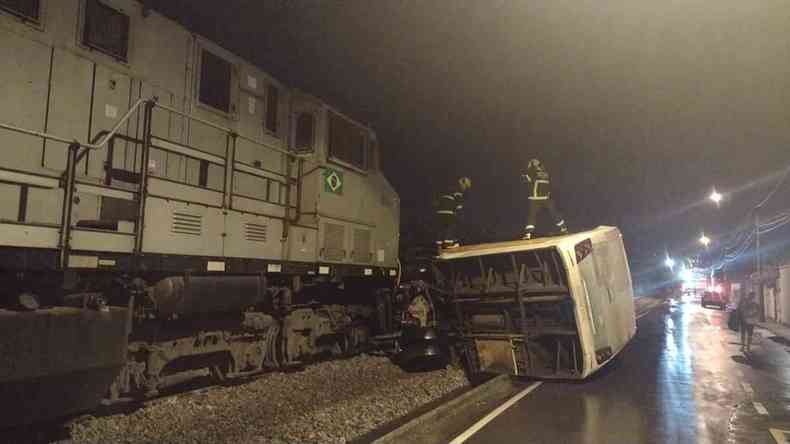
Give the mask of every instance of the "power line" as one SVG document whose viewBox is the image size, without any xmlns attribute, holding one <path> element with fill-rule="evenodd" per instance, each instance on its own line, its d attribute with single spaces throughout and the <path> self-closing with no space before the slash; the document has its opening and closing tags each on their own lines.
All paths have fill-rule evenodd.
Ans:
<svg viewBox="0 0 790 444">
<path fill-rule="evenodd" d="M 712 268 L 720 269 L 724 264 L 732 262 L 738 259 L 751 245 L 753 240 L 763 234 L 769 233 L 790 223 L 790 208 L 773 215 L 770 220 L 758 224 L 755 218 L 755 225 L 749 226 L 748 220 L 773 197 L 782 186 L 790 175 L 790 164 L 784 170 L 780 178 L 768 194 L 756 205 L 748 211 L 745 218 L 748 221 L 742 224 L 743 228 L 739 229 L 735 234 L 731 243 L 722 247 L 720 256 L 716 262 L 721 263 L 718 267 L 711 265 Z"/>
<path fill-rule="evenodd" d="M 757 235 L 767 234 L 786 225 L 790 224 L 790 208 L 775 214 L 765 223 L 763 223 L 756 227 L 744 227 L 735 234 L 732 242 L 722 247 L 718 262 L 719 264 L 713 268 L 720 269 L 726 264 L 736 261 L 751 247 Z"/>
<path fill-rule="evenodd" d="M 722 265 L 724 264 L 733 262 L 739 259 L 751 246 L 753 242 L 755 237 L 754 232 L 752 232 L 747 238 L 743 244 L 741 245 L 739 249 L 734 252 L 724 256 Z"/>
<path fill-rule="evenodd" d="M 761 228 L 759 232 L 759 234 L 766 234 L 782 227 L 790 223 L 790 219 L 780 224 L 777 224 L 772 227 L 768 228 Z"/>
<path fill-rule="evenodd" d="M 748 238 L 753 232 L 753 227 L 742 224 L 742 228 L 741 228 L 733 235 L 733 239 L 729 244 L 725 245 L 721 248 L 721 258 L 728 254 L 728 252 L 733 250 L 737 251 L 741 249 L 743 243 L 748 242 Z"/>
<path fill-rule="evenodd" d="M 772 190 L 767 194 L 763 200 L 754 207 L 756 209 L 761 208 L 778 190 L 784 182 L 788 176 L 790 172 L 790 166 L 787 166 L 782 176 Z"/>
</svg>

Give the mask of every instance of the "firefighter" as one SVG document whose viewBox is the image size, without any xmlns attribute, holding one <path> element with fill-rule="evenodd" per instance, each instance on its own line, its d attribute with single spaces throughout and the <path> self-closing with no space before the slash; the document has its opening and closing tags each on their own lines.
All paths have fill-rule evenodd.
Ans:
<svg viewBox="0 0 790 444">
<path fill-rule="evenodd" d="M 462 177 L 458 179 L 455 189 L 440 195 L 434 200 L 435 204 L 437 220 L 439 227 L 439 237 L 436 242 L 438 248 L 453 248 L 459 245 L 455 236 L 455 228 L 463 208 L 463 201 L 465 193 L 471 188 L 471 180 L 467 177 Z"/>
<path fill-rule="evenodd" d="M 567 233 L 567 228 L 565 222 L 557 210 L 555 203 L 551 196 L 550 178 L 549 174 L 541 162 L 537 159 L 531 159 L 528 164 L 526 173 L 522 175 L 522 179 L 529 185 L 530 189 L 528 198 L 530 202 L 528 213 L 527 225 L 525 226 L 523 239 L 531 239 L 536 227 L 536 220 L 539 212 L 543 210 L 548 210 L 556 225 L 560 233 Z"/>
</svg>

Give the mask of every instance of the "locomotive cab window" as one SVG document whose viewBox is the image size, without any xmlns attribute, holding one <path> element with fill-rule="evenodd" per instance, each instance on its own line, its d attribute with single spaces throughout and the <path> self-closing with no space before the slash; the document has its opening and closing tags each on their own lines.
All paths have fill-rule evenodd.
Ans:
<svg viewBox="0 0 790 444">
<path fill-rule="evenodd" d="M 367 143 L 364 131 L 348 120 L 336 114 L 330 113 L 329 138 L 329 156 L 363 170 L 367 169 L 366 156 Z"/>
<path fill-rule="evenodd" d="M 32 21 L 38 23 L 40 11 L 40 0 L 0 0 L 0 10 L 8 12 L 24 20 Z"/>
<path fill-rule="evenodd" d="M 276 136 L 278 131 L 279 91 L 277 87 L 272 85 L 268 85 L 266 91 L 265 114 L 265 128 L 268 133 Z"/>
<path fill-rule="evenodd" d="M 129 17 L 121 12 L 102 3 L 98 0 L 87 0 L 86 4 L 82 43 L 86 46 L 104 53 L 123 61 L 127 61 L 130 23 Z"/>
<path fill-rule="evenodd" d="M 201 66 L 199 84 L 199 101 L 204 104 L 226 113 L 231 113 L 231 64 L 227 61 L 209 51 L 203 49 L 201 55 Z"/>
<path fill-rule="evenodd" d="M 314 114 L 307 112 L 302 112 L 297 114 L 295 119 L 294 140 L 294 150 L 297 152 L 311 152 L 314 150 L 315 136 L 315 118 Z"/>
</svg>

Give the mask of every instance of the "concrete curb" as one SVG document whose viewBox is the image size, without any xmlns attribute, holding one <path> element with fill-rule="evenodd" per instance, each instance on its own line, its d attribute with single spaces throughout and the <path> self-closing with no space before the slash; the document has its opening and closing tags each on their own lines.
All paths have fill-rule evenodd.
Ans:
<svg viewBox="0 0 790 444">
<path fill-rule="evenodd" d="M 486 403 L 501 398 L 513 391 L 515 387 L 509 375 L 500 375 L 488 381 L 429 411 L 409 421 L 372 442 L 378 444 L 384 444 L 412 442 L 418 430 L 436 426 L 438 422 L 453 417 L 452 412 L 461 408 L 466 405 Z"/>
</svg>

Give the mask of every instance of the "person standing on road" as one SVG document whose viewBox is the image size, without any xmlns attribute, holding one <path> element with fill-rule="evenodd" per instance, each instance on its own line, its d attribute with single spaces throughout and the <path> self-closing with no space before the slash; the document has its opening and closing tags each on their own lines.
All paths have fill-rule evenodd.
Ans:
<svg viewBox="0 0 790 444">
<path fill-rule="evenodd" d="M 522 179 L 530 186 L 530 192 L 528 198 L 530 202 L 528 212 L 528 219 L 524 231 L 523 239 L 531 239 L 536 227 L 537 217 L 540 212 L 544 210 L 548 210 L 556 225 L 560 233 L 564 234 L 568 231 L 564 220 L 557 209 L 554 201 L 551 197 L 551 186 L 549 173 L 538 159 L 531 159 L 528 164 L 526 173 L 522 175 Z"/>
<path fill-rule="evenodd" d="M 459 246 L 458 241 L 455 235 L 455 229 L 463 209 L 463 202 L 465 194 L 472 186 L 471 181 L 468 177 L 460 177 L 453 188 L 442 194 L 438 195 L 434 202 L 439 230 L 439 236 L 436 241 L 437 246 L 440 250 L 444 248 L 453 248 Z"/>
<path fill-rule="evenodd" d="M 741 350 L 746 353 L 749 353 L 752 341 L 754 326 L 758 321 L 758 307 L 755 298 L 755 292 L 749 292 L 747 296 L 741 300 L 738 306 L 739 324 L 741 335 Z"/>
</svg>

